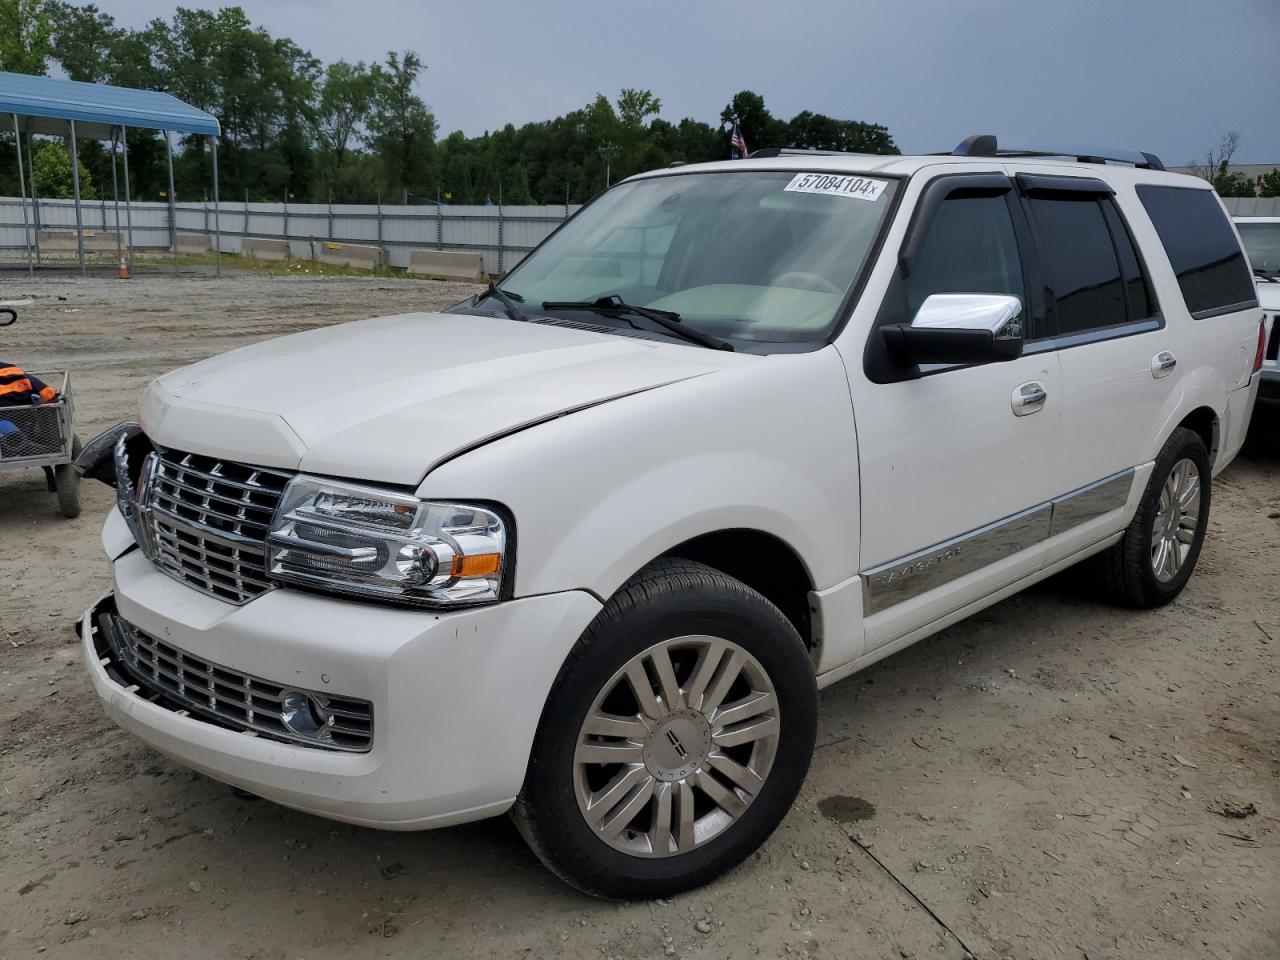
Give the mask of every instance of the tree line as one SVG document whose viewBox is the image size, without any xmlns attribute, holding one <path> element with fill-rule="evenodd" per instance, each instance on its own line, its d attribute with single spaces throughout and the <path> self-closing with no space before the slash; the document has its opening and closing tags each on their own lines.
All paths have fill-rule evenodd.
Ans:
<svg viewBox="0 0 1280 960">
<path fill-rule="evenodd" d="M 1188 168 L 1190 172 L 1212 183 L 1217 193 L 1223 197 L 1280 197 L 1280 168 L 1276 168 L 1258 178 L 1257 183 L 1240 173 L 1231 171 L 1230 167 L 1241 140 L 1240 134 L 1234 130 L 1223 135 L 1218 146 L 1206 152 L 1202 161 L 1190 164 Z"/>
<path fill-rule="evenodd" d="M 434 114 L 416 91 L 427 67 L 413 51 L 389 52 L 382 62 L 322 62 L 288 38 L 274 37 L 234 6 L 213 10 L 178 8 L 170 20 L 155 19 L 140 29 L 126 29 L 92 3 L 79 5 L 61 0 L 0 0 L 0 70 L 45 75 L 55 63 L 69 79 L 164 91 L 217 117 L 221 125 L 218 153 L 222 199 L 364 202 L 583 203 L 612 180 L 672 163 L 727 159 L 732 123 L 738 121 L 751 148 L 782 146 L 878 153 L 899 153 L 885 126 L 802 111 L 788 121 L 771 115 L 761 95 L 745 90 L 731 97 L 715 124 L 689 118 L 673 122 L 660 117 L 662 102 L 651 90 L 624 89 L 612 100 L 602 94 L 565 115 L 468 137 L 459 131 L 440 138 Z M 127 144 L 134 197 L 153 200 L 164 196 L 168 185 L 165 144 L 159 133 L 130 129 Z M 205 200 L 210 190 L 211 156 L 206 137 L 180 138 L 174 163 L 175 193 L 182 200 Z M 60 141 L 44 141 L 32 159 L 41 196 L 70 195 L 71 164 Z M 111 154 L 103 143 L 80 142 L 82 194 L 111 197 Z M 0 191 L 13 196 L 18 189 L 12 134 L 0 136 Z"/>
</svg>

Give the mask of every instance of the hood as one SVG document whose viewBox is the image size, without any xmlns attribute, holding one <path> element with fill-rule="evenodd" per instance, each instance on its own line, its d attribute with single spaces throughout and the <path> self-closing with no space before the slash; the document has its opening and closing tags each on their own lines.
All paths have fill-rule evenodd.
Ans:
<svg viewBox="0 0 1280 960">
<path fill-rule="evenodd" d="M 162 446 L 255 464 L 372 481 L 416 485 L 430 469 L 460 452 L 529 425 L 614 399 L 760 358 L 536 323 L 472 315 L 416 313 L 326 327 L 242 348 L 172 372 L 154 382 L 143 397 L 141 419 L 148 434 Z"/>
</svg>

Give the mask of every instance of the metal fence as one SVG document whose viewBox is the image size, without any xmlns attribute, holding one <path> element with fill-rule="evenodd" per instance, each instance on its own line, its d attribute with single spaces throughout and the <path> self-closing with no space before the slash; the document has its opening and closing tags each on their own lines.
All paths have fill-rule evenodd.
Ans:
<svg viewBox="0 0 1280 960">
<path fill-rule="evenodd" d="M 1230 213 L 1234 216 L 1262 216 L 1275 217 L 1280 216 L 1280 198 L 1224 198 L 1223 202 Z"/>
<path fill-rule="evenodd" d="M 288 239 L 292 256 L 313 260 L 317 244 L 327 242 L 374 245 L 382 248 L 389 266 L 406 267 L 412 249 L 430 249 L 481 253 L 487 272 L 500 274 L 508 270 L 579 208 L 575 205 L 521 206 L 428 206 L 222 202 L 218 210 L 222 252 L 239 253 L 244 237 Z M 213 203 L 176 203 L 172 219 L 166 202 L 133 202 L 130 207 L 107 200 L 88 200 L 81 203 L 83 232 L 114 238 L 117 230 L 123 239 L 131 228 L 133 249 L 171 249 L 174 236 L 206 235 L 213 241 L 215 221 Z M 25 262 L 23 211 L 19 198 L 0 198 L 0 260 L 10 263 Z M 72 200 L 39 200 L 38 215 L 26 233 L 35 242 L 37 226 L 40 231 L 69 231 L 74 238 L 75 216 Z M 32 204 L 27 203 L 27 219 L 32 221 Z"/>
<path fill-rule="evenodd" d="M 432 249 L 481 253 L 487 273 L 500 274 L 510 269 L 577 209 L 574 205 L 520 206 L 423 206 L 225 202 L 220 205 L 221 251 L 238 254 L 245 236 L 288 240 L 293 257 L 314 260 L 317 244 L 327 242 L 374 245 L 384 250 L 385 262 L 394 267 L 406 267 L 412 249 Z M 97 252 L 114 253 L 116 231 L 123 238 L 131 226 L 134 249 L 169 250 L 175 236 L 214 236 L 214 211 L 212 203 L 177 203 L 172 220 L 167 202 L 133 202 L 129 210 L 108 200 L 82 201 L 83 232 L 95 235 Z M 25 264 L 23 209 L 19 198 L 0 198 L 0 263 Z M 28 236 L 34 245 L 38 231 L 61 231 L 73 238 L 76 225 L 72 200 L 40 200 L 34 223 L 32 205 L 27 203 Z M 1234 216 L 1280 216 L 1280 198 L 1227 198 L 1224 202 Z"/>
</svg>

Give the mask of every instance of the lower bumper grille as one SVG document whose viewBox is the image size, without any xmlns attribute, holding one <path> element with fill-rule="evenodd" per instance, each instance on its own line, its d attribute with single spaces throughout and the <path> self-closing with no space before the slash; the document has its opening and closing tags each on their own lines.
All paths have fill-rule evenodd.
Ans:
<svg viewBox="0 0 1280 960">
<path fill-rule="evenodd" d="M 110 597 L 92 611 L 95 650 L 112 680 L 164 708 L 194 716 L 226 728 L 263 735 L 272 739 L 323 749 L 365 753 L 371 748 L 373 733 L 373 705 L 368 701 L 288 687 L 233 670 L 188 654 L 134 627 L 118 615 Z"/>
</svg>

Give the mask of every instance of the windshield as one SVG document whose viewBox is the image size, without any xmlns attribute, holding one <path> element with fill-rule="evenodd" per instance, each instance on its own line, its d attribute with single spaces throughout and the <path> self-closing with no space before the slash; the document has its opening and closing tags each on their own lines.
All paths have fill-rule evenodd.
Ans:
<svg viewBox="0 0 1280 960">
<path fill-rule="evenodd" d="M 1250 223 L 1236 222 L 1251 265 L 1256 270 L 1262 270 L 1272 275 L 1280 273 L 1280 222 L 1272 223 Z"/>
<path fill-rule="evenodd" d="M 823 340 L 836 322 L 840 304 L 858 277 L 886 217 L 897 184 L 895 180 L 813 173 L 747 171 L 671 175 L 623 183 L 598 198 L 525 260 L 502 283 L 503 290 L 535 311 L 545 303 L 591 301 L 613 296 L 630 305 L 675 313 L 683 324 L 724 339 L 771 342 Z M 594 321 L 598 318 L 565 312 L 564 317 Z"/>
</svg>

